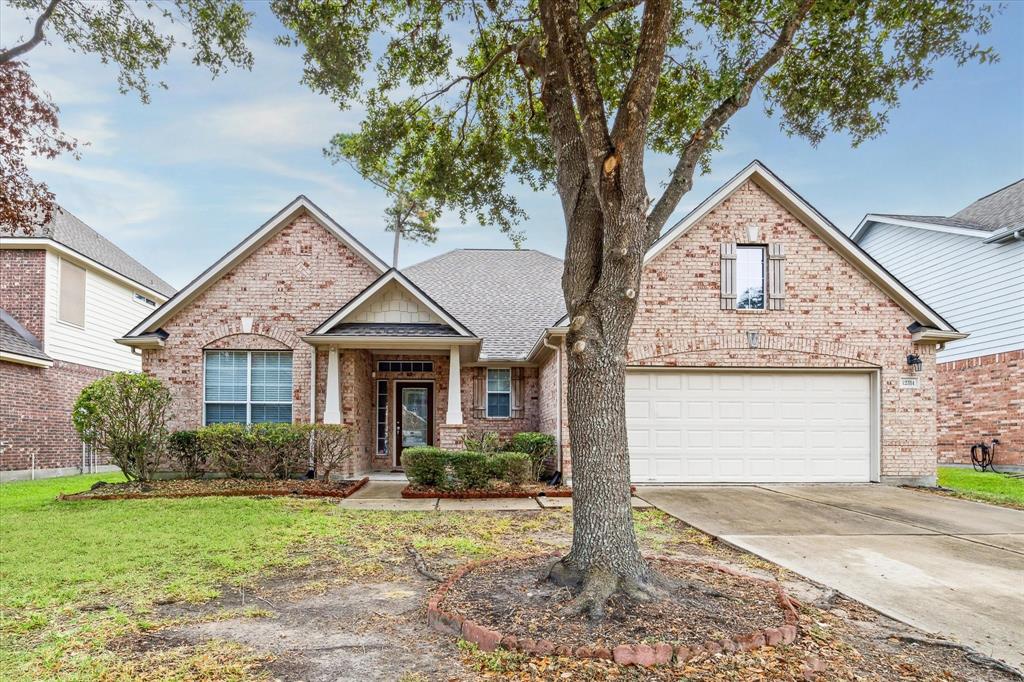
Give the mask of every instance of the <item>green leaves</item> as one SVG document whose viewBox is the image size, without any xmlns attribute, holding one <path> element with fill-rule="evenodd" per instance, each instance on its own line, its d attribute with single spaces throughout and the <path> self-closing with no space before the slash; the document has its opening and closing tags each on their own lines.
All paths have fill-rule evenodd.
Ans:
<svg viewBox="0 0 1024 682">
<path fill-rule="evenodd" d="M 551 66 L 536 0 L 484 0 L 466 3 L 443 0 L 273 0 L 273 9 L 292 34 L 281 41 L 305 47 L 305 82 L 345 107 L 362 106 L 366 113 L 358 133 L 335 137 L 326 154 L 336 160 L 344 159 L 385 188 L 397 201 L 388 219 L 395 223 L 413 207 L 434 217 L 408 234 L 430 240 L 440 211 L 455 210 L 460 217 L 494 225 L 516 238 L 516 224 L 525 215 L 506 185 L 515 180 L 538 190 L 554 187 L 555 157 L 548 127 L 553 102 L 567 103 L 582 118 L 571 91 L 545 91 Z M 806 13 L 805 0 L 705 0 L 675 3 L 658 87 L 646 133 L 646 149 L 682 157 L 688 152 L 706 166 L 710 152 L 723 143 L 730 115 L 747 104 L 755 86 L 761 87 L 768 114 L 778 114 L 781 130 L 817 143 L 830 131 L 849 134 L 854 145 L 881 134 L 903 88 L 927 81 L 937 59 L 989 61 L 996 55 L 969 39 L 988 32 L 993 9 L 960 0 L 816 0 Z M 638 0 L 584 0 L 577 5 L 597 86 L 610 121 L 614 120 L 626 86 L 637 65 L 643 3 Z M 797 26 L 791 40 L 779 40 L 793 21 Z M 692 164 L 681 164 L 675 172 L 692 172 Z"/>
</svg>

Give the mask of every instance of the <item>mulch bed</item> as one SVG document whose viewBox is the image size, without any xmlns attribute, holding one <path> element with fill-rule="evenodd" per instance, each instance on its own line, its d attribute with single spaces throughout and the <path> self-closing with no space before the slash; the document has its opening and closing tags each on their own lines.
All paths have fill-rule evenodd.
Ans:
<svg viewBox="0 0 1024 682">
<path fill-rule="evenodd" d="M 777 583 L 750 577 L 718 564 L 653 557 L 650 562 L 655 570 L 680 582 L 665 598 L 644 603 L 616 595 L 607 602 L 604 617 L 596 622 L 581 616 L 564 616 L 562 610 L 574 593 L 543 580 L 553 557 L 545 555 L 514 559 L 479 562 L 461 567 L 436 593 L 428 608 L 428 618 L 436 629 L 457 634 L 487 650 L 501 647 L 539 655 L 554 655 L 610 659 L 622 664 L 650 665 L 682 662 L 707 653 L 751 650 L 761 646 L 793 643 L 797 636 L 795 607 Z"/>
<path fill-rule="evenodd" d="M 401 492 L 402 497 L 408 499 L 442 498 L 447 499 L 476 499 L 548 497 L 568 498 L 572 497 L 572 489 L 567 487 L 538 484 L 523 486 L 510 486 L 506 484 L 496 483 L 493 487 L 477 489 L 457 490 L 449 490 L 431 487 L 408 485 Z M 631 486 L 631 492 L 635 492 L 635 486 Z"/>
<path fill-rule="evenodd" d="M 408 485 L 401 492 L 402 497 L 408 499 L 439 498 L 452 499 L 522 498 L 528 498 L 540 496 L 555 497 L 572 497 L 572 488 L 549 486 L 540 484 L 515 487 L 501 484 L 488 488 L 457 490 L 449 490 L 437 488 Z"/>
<path fill-rule="evenodd" d="M 368 476 L 358 480 L 348 480 L 325 482 L 318 480 L 276 480 L 223 478 L 219 479 L 173 479 L 144 482 L 135 481 L 120 483 L 110 483 L 100 482 L 88 490 L 72 494 L 61 494 L 58 499 L 66 501 L 83 500 L 105 500 L 167 498 L 183 498 L 217 496 L 283 496 L 345 498 L 357 491 L 369 481 Z"/>
</svg>

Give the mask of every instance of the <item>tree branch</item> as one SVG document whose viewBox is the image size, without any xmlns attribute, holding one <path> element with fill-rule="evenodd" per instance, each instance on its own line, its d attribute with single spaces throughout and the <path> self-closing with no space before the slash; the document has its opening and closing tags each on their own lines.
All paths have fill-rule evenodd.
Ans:
<svg viewBox="0 0 1024 682">
<path fill-rule="evenodd" d="M 802 0 L 796 11 L 785 22 L 781 31 L 770 48 L 746 70 L 743 80 L 736 93 L 719 104 L 705 119 L 686 145 L 673 171 L 667 187 L 648 217 L 647 241 L 650 245 L 657 239 L 663 227 L 683 196 L 692 188 L 693 177 L 697 163 L 716 133 L 735 113 L 747 105 L 754 89 L 767 72 L 781 60 L 792 44 L 794 35 L 814 4 L 816 0 Z"/>
<path fill-rule="evenodd" d="M 48 5 L 37 19 L 34 26 L 34 32 L 31 38 L 23 43 L 7 50 L 0 51 L 0 64 L 10 61 L 31 50 L 44 39 L 44 34 L 43 29 L 44 25 L 49 19 L 60 0 L 50 0 Z"/>
<path fill-rule="evenodd" d="M 634 148 L 643 146 L 647 123 L 659 80 L 665 55 L 671 17 L 671 0 L 646 0 L 634 68 L 625 89 L 611 134 L 612 144 L 618 152 L 625 147 Z"/>
<path fill-rule="evenodd" d="M 626 10 L 634 8 L 644 2 L 644 0 L 620 0 L 597 10 L 583 25 L 582 30 L 584 34 L 588 34 L 601 22 L 613 15 Z"/>
</svg>

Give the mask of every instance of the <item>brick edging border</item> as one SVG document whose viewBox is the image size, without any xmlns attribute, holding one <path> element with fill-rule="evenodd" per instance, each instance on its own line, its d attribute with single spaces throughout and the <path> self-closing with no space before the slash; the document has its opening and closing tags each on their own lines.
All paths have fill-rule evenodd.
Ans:
<svg viewBox="0 0 1024 682">
<path fill-rule="evenodd" d="M 160 499 L 175 499 L 205 497 L 234 497 L 267 496 L 320 498 L 345 498 L 355 493 L 369 482 L 369 477 L 364 477 L 351 486 L 342 491 L 314 491 L 295 493 L 297 492 L 271 488 L 264 489 L 232 490 L 203 492 L 131 493 L 91 495 L 83 495 L 79 493 L 57 495 L 57 500 L 62 501 Z"/>
<path fill-rule="evenodd" d="M 782 626 L 706 642 L 695 646 L 674 646 L 668 642 L 658 642 L 654 644 L 621 644 L 612 648 L 583 646 L 573 647 L 546 639 L 536 640 L 511 636 L 487 628 L 458 614 L 441 609 L 440 604 L 457 581 L 473 570 L 482 566 L 507 561 L 509 557 L 474 561 L 460 566 L 436 590 L 428 603 L 427 622 L 433 629 L 474 643 L 483 651 L 494 651 L 497 647 L 539 656 L 555 655 L 576 658 L 594 658 L 610 660 L 620 665 L 650 666 L 655 665 L 681 664 L 699 655 L 719 653 L 725 651 L 747 651 L 766 646 L 793 643 L 798 637 L 798 614 L 793 602 L 779 582 L 754 577 L 716 563 L 678 559 L 654 554 L 647 559 L 702 565 L 742 579 L 771 586 L 775 592 L 786 623 Z M 533 555 L 537 558 L 556 558 L 560 553 Z"/>
<path fill-rule="evenodd" d="M 464 491 L 418 490 L 409 485 L 401 490 L 401 497 L 407 499 L 499 499 L 546 497 L 555 498 L 572 498 L 572 488 L 549 488 L 539 492 L 519 491 L 498 491 L 474 490 Z M 636 487 L 631 485 L 631 493 L 636 493 Z"/>
</svg>

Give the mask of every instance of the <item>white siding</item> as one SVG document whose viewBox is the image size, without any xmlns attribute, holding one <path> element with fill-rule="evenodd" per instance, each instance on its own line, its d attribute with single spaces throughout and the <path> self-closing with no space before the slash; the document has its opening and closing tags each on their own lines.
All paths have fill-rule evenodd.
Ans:
<svg viewBox="0 0 1024 682">
<path fill-rule="evenodd" d="M 133 295 L 135 290 L 81 262 L 77 264 L 86 268 L 85 323 L 84 329 L 58 320 L 60 256 L 48 250 L 46 268 L 46 307 L 44 341 L 44 351 L 56 359 L 113 371 L 122 370 L 140 371 L 141 357 L 131 354 L 131 348 L 114 343 L 113 339 L 121 337 L 154 309 L 133 301 Z"/>
<path fill-rule="evenodd" d="M 984 244 L 981 238 L 910 227 L 878 223 L 870 226 L 858 241 L 865 250 L 961 332 L 971 333 L 969 338 L 951 343 L 937 355 L 939 363 L 1024 348 L 1024 242 L 1017 241 L 1001 244 Z"/>
</svg>

